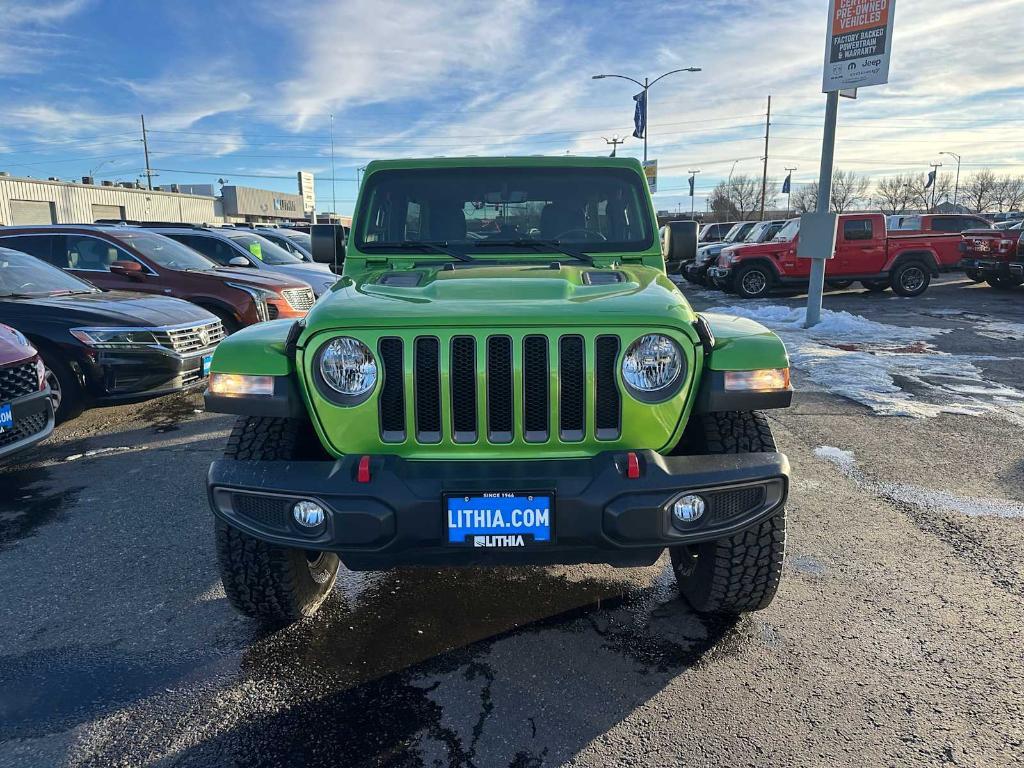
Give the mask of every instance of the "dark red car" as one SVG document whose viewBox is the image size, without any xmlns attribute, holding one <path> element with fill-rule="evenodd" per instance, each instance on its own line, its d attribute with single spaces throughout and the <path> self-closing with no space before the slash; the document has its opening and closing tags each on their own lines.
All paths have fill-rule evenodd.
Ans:
<svg viewBox="0 0 1024 768">
<path fill-rule="evenodd" d="M 36 350 L 21 333 L 8 326 L 0 324 L 0 460 L 45 439 L 54 429 L 54 417 L 49 388 L 46 383 L 45 369 Z"/>
<path fill-rule="evenodd" d="M 277 273 L 256 273 L 250 269 L 221 267 L 190 248 L 157 233 L 123 226 L 53 225 L 0 229 L 0 246 L 27 253 L 84 279 L 102 289 L 149 293 L 184 299 L 200 306 L 219 317 L 226 332 L 268 319 L 304 317 L 315 298 L 309 284 Z"/>
<path fill-rule="evenodd" d="M 961 266 L 972 280 L 988 282 L 991 286 L 1000 289 L 1011 289 L 1024 284 L 1024 225 L 1018 224 L 1011 228 L 1002 230 L 986 229 L 963 232 L 960 248 L 963 255 Z"/>
</svg>

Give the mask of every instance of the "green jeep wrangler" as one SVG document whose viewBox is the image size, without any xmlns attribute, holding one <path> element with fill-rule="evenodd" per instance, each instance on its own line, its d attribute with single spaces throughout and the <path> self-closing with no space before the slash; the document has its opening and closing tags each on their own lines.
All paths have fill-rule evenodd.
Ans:
<svg viewBox="0 0 1024 768">
<path fill-rule="evenodd" d="M 223 457 L 212 464 L 207 478 L 220 570 L 227 597 L 242 613 L 278 624 L 313 614 L 332 589 L 340 564 L 354 570 L 381 570 L 401 566 L 531 565 L 601 563 L 623 567 L 652 565 L 667 547 L 682 595 L 699 612 L 733 614 L 765 608 L 776 592 L 782 570 L 789 469 L 760 410 L 787 407 L 792 399 L 787 352 L 777 336 L 750 320 L 695 313 L 666 274 L 653 207 L 640 163 L 632 159 L 562 157 L 405 159 L 368 165 L 348 237 L 314 230 L 314 257 L 342 276 L 302 321 L 270 321 L 242 330 L 221 343 L 213 359 L 207 409 L 240 416 Z"/>
</svg>

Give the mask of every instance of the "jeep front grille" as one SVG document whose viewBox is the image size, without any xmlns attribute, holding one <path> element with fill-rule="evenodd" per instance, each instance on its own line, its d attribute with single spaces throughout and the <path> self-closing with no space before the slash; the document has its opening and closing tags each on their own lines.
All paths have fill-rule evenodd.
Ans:
<svg viewBox="0 0 1024 768">
<path fill-rule="evenodd" d="M 458 444 L 474 443 L 507 444 L 517 439 L 527 443 L 546 443 L 554 437 L 560 443 L 579 443 L 589 437 L 610 441 L 621 436 L 621 401 L 615 368 L 620 347 L 618 336 L 602 335 L 588 340 L 581 335 L 570 334 L 552 339 L 541 335 L 526 335 L 517 340 L 501 333 L 484 337 L 455 334 L 446 337 L 422 336 L 407 344 L 397 337 L 381 337 L 376 344 L 384 377 L 378 400 L 379 432 L 384 443 L 402 443 L 411 438 L 421 444 L 434 444 L 446 439 Z M 412 408 L 407 407 L 407 372 L 411 372 Z M 521 367 L 518 377 L 514 361 L 518 360 Z"/>
<path fill-rule="evenodd" d="M 315 297 L 311 288 L 296 288 L 294 289 L 286 289 L 281 291 L 282 295 L 294 311 L 307 311 L 312 307 L 315 302 Z"/>
</svg>

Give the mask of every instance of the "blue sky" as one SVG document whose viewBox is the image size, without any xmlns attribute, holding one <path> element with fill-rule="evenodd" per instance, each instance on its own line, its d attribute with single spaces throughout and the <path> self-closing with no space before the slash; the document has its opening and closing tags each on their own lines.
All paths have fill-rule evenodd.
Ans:
<svg viewBox="0 0 1024 768">
<path fill-rule="evenodd" d="M 319 210 L 350 211 L 358 167 L 375 158 L 426 155 L 607 153 L 604 137 L 630 136 L 634 86 L 622 80 L 590 80 L 596 72 L 622 73 L 640 79 L 682 66 L 701 66 L 704 72 L 667 77 L 650 91 L 650 156 L 660 161 L 658 208 L 690 208 L 685 192 L 687 169 L 701 168 L 695 207 L 703 208 L 707 192 L 730 172 L 760 174 L 766 97 L 774 96 L 769 175 L 780 180 L 791 166 L 797 183 L 816 179 L 824 98 L 819 91 L 827 0 L 682 0 L 644 3 L 512 0 L 492 4 L 458 0 L 432 4 L 391 0 L 314 0 L 300 3 L 97 0 L 0 0 L 5 31 L 0 43 L 0 168 L 18 176 L 136 179 L 143 167 L 138 114 L 146 113 L 155 183 L 211 183 L 222 177 L 239 184 L 294 191 L 296 170 L 315 172 Z M 999 173 L 1024 174 L 1024 83 L 1020 31 L 1024 0 L 898 0 L 890 85 L 864 90 L 859 100 L 841 104 L 838 167 L 873 176 L 924 169 L 946 149 L 963 154 L 965 174 L 987 166 Z M 643 144 L 630 137 L 619 153 L 640 156 Z M 330 135 L 333 114 L 335 170 L 332 192 Z"/>
</svg>

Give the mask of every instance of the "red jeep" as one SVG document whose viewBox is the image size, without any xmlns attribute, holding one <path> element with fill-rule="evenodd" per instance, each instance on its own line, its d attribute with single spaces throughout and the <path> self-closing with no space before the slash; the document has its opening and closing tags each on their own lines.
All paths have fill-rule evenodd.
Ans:
<svg viewBox="0 0 1024 768">
<path fill-rule="evenodd" d="M 1014 228 L 1005 230 L 985 229 L 964 232 L 960 246 L 963 256 L 960 265 L 971 279 L 979 282 L 983 280 L 987 282 L 993 287 L 1001 289 L 1012 289 L 1024 283 L 1024 226 L 1017 224 Z"/>
<path fill-rule="evenodd" d="M 840 214 L 834 257 L 826 263 L 826 281 L 837 288 L 859 280 L 869 291 L 881 292 L 890 287 L 900 296 L 918 296 L 926 290 L 932 277 L 943 271 L 956 268 L 960 260 L 959 234 L 888 235 L 885 218 L 881 213 Z M 771 242 L 740 247 L 722 255 L 717 266 L 707 273 L 744 298 L 762 298 L 775 288 L 798 288 L 808 285 L 812 259 L 797 258 L 800 219 L 791 219 Z"/>
</svg>

